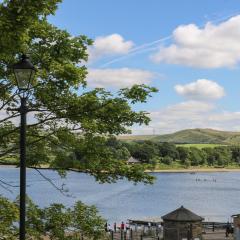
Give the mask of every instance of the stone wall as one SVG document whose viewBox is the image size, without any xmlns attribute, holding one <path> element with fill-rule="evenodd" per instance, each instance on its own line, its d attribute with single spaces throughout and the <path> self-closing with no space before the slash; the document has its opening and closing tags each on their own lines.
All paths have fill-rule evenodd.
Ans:
<svg viewBox="0 0 240 240">
<path fill-rule="evenodd" d="M 192 238 L 201 238 L 202 234 L 202 223 L 200 222 L 192 222 L 194 223 L 188 222 L 181 222 L 165 221 L 164 224 L 164 240 L 178 240 L 187 239 L 191 237 L 191 231 L 192 233 Z"/>
</svg>

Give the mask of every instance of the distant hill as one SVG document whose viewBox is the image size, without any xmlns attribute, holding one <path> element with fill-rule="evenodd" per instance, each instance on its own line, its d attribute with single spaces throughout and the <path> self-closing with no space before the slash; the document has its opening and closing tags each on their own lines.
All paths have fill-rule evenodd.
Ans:
<svg viewBox="0 0 240 240">
<path fill-rule="evenodd" d="M 162 135 L 139 135 L 133 136 L 135 135 L 125 136 L 120 136 L 119 139 L 124 140 L 132 141 L 135 140 L 149 140 L 161 142 L 168 142 L 177 143 L 182 144 L 180 143 L 198 144 L 202 143 L 207 144 L 240 144 L 240 132 L 236 132 L 222 131 L 211 129 L 187 129 L 185 130 L 179 131 L 175 133 Z"/>
<path fill-rule="evenodd" d="M 155 135 L 124 135 L 116 137 L 120 140 L 127 141 L 136 141 L 151 140 L 157 136 Z"/>
</svg>

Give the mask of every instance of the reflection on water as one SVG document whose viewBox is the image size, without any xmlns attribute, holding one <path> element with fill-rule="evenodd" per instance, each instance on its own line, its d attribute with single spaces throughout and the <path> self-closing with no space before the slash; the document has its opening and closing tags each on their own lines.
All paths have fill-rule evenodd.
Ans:
<svg viewBox="0 0 240 240">
<path fill-rule="evenodd" d="M 153 216 L 161 216 L 183 205 L 210 221 L 229 221 L 232 214 L 240 213 L 240 207 L 239 203 L 240 195 L 240 173 L 233 172 L 229 173 L 199 173 L 195 174 L 183 173 L 154 173 L 157 179 L 154 185 L 147 185 L 141 184 L 135 185 L 126 181 L 120 181 L 115 184 L 99 184 L 95 182 L 94 178 L 84 174 L 74 173 L 69 173 L 66 179 L 61 179 L 55 172 L 49 171 L 44 171 L 45 175 L 53 180 L 54 183 L 60 186 L 64 183 L 74 197 L 66 197 L 56 190 L 47 182 L 34 170 L 27 170 L 27 180 L 28 184 L 27 191 L 29 196 L 40 206 L 46 206 L 54 202 L 62 203 L 70 207 L 75 201 L 80 200 L 87 204 L 93 204 L 97 206 L 103 216 L 111 222 L 117 222 L 124 221 L 130 218 Z M 16 184 L 18 184 L 19 175 L 19 169 L 5 168 L 0 168 L 0 179 Z M 10 193 L 0 187 L 0 194 L 14 200 L 18 193 L 18 188 L 12 189 L 14 193 Z"/>
</svg>

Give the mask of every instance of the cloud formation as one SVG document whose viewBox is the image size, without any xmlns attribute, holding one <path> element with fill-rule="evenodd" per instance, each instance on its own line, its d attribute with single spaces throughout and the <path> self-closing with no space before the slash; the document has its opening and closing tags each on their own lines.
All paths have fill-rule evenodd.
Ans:
<svg viewBox="0 0 240 240">
<path fill-rule="evenodd" d="M 200 28 L 194 24 L 184 25 L 177 27 L 173 33 L 173 44 L 167 47 L 161 47 L 157 53 L 151 56 L 152 60 L 157 63 L 162 62 L 173 64 L 179 64 L 193 67 L 206 68 L 235 67 L 240 61 L 240 46 L 239 42 L 240 36 L 240 14 L 218 25 L 215 25 L 209 21 L 203 28 Z"/>
<path fill-rule="evenodd" d="M 88 49 L 89 57 L 89 61 L 93 61 L 102 57 L 119 55 L 123 55 L 126 54 L 133 48 L 134 44 L 132 41 L 126 41 L 121 35 L 117 34 L 110 34 L 112 35 L 104 36 L 100 36 L 95 39 L 93 46 L 92 46 Z"/>
<path fill-rule="evenodd" d="M 185 129 L 194 128 L 209 128 L 221 130 L 234 131 L 239 131 L 240 129 L 239 125 L 240 119 L 240 112 L 223 111 L 218 109 L 216 105 L 205 102 L 195 101 L 185 101 L 159 110 L 150 112 L 150 117 L 152 120 L 149 126 L 137 127 L 133 128 L 133 134 L 153 134 L 153 132 L 157 134 L 161 134 L 170 133 Z"/>
<path fill-rule="evenodd" d="M 118 69 L 95 69 L 91 68 L 93 69 L 89 69 L 88 78 L 87 76 L 88 85 L 91 87 L 99 87 L 110 88 L 108 87 L 119 88 L 130 87 L 135 84 L 149 84 L 151 81 L 155 76 L 155 74 L 149 71 L 144 70 L 140 69 L 120 68 Z"/>
<path fill-rule="evenodd" d="M 196 100 L 211 100 L 218 99 L 222 98 L 225 94 L 224 88 L 217 83 L 213 81 L 205 79 L 198 79 L 200 80 L 183 85 L 177 85 L 174 87 L 176 92 L 180 95 L 181 95 L 189 99 Z"/>
</svg>

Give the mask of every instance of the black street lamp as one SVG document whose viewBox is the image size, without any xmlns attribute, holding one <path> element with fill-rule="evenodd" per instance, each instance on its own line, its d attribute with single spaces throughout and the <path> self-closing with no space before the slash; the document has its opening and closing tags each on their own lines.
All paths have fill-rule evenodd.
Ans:
<svg viewBox="0 0 240 240">
<path fill-rule="evenodd" d="M 19 110 L 21 115 L 20 130 L 20 221 L 19 240 L 25 240 L 25 228 L 26 208 L 26 152 L 26 120 L 27 108 L 26 104 L 27 98 L 27 94 L 26 94 L 29 90 L 32 84 L 33 79 L 36 71 L 33 65 L 29 59 L 26 55 L 22 55 L 21 60 L 17 63 L 12 66 L 16 81 L 18 88 L 21 101 L 21 105 Z"/>
</svg>

